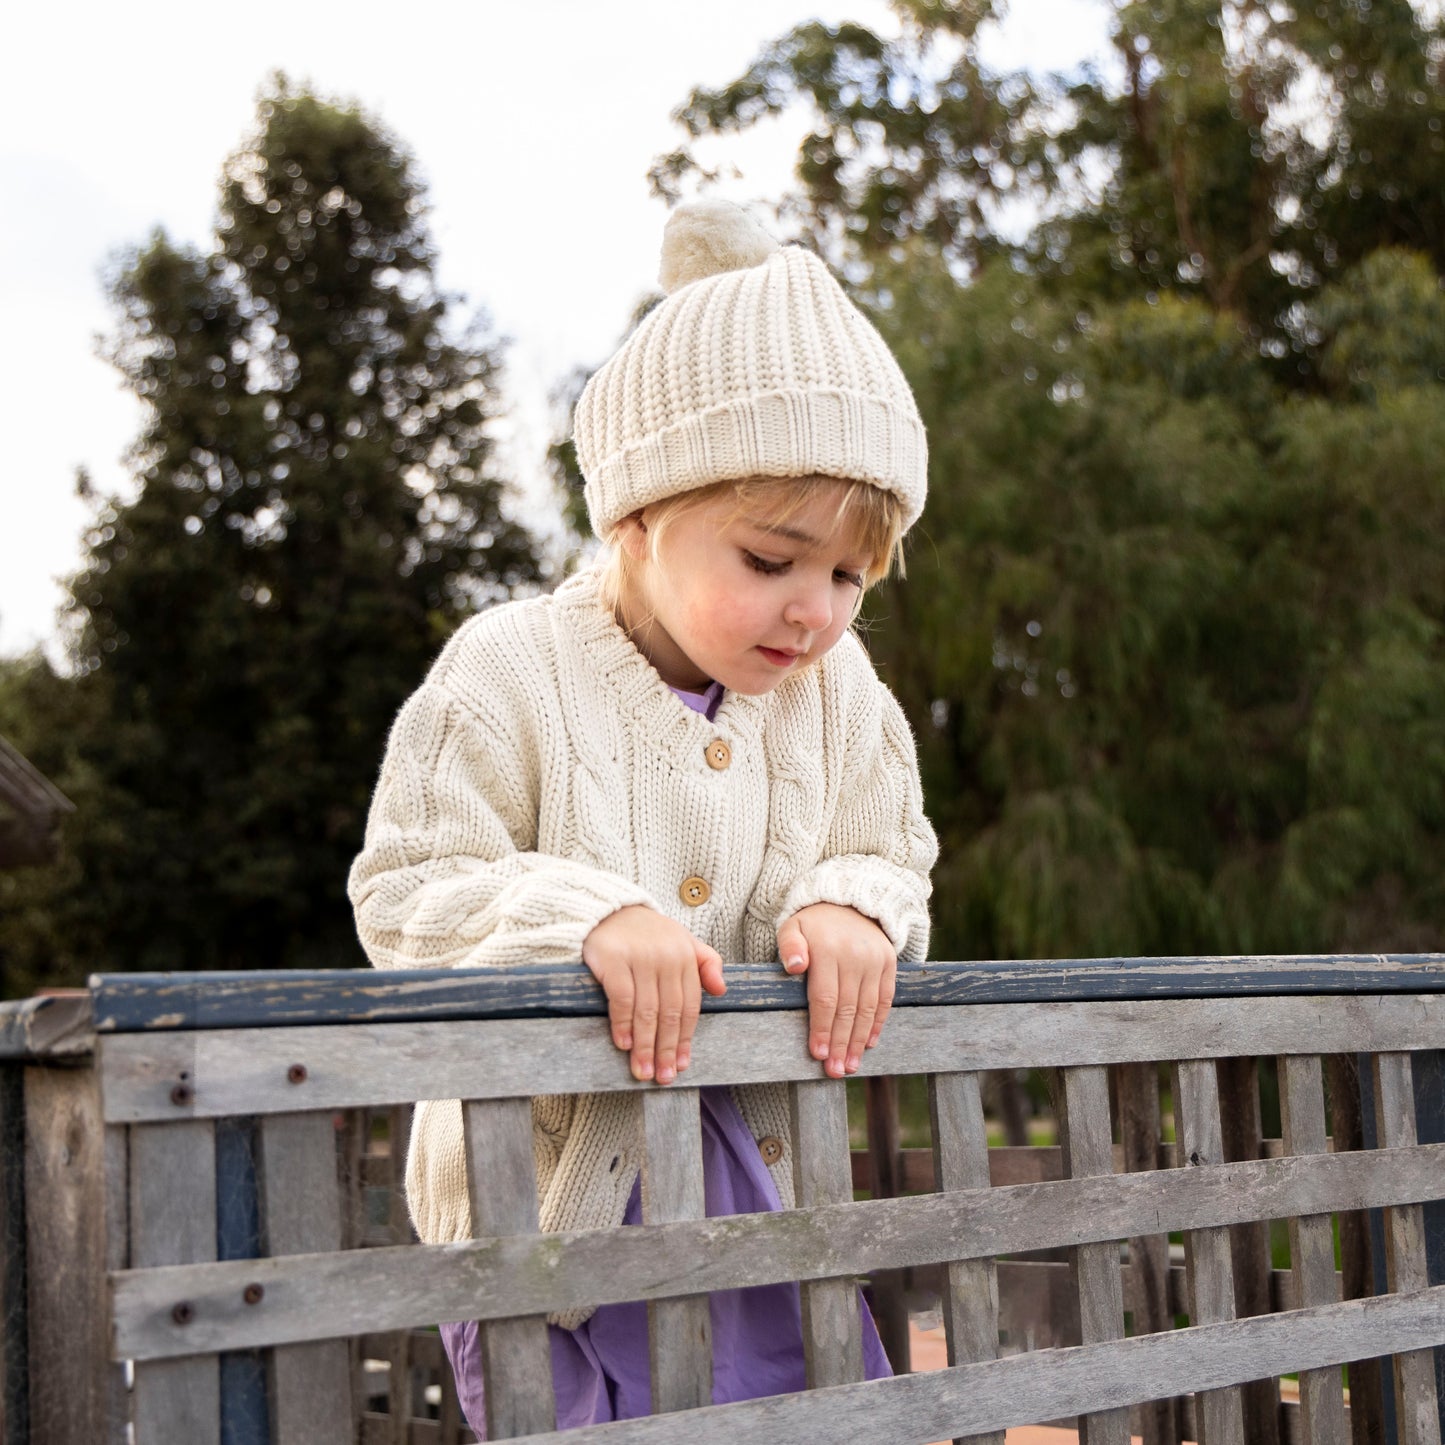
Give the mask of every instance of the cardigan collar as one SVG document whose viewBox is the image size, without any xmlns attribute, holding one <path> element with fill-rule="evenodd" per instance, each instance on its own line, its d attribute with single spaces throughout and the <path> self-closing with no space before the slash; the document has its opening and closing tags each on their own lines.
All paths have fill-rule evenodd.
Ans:
<svg viewBox="0 0 1445 1445">
<path fill-rule="evenodd" d="M 727 691 L 712 723 L 688 707 L 672 690 L 627 635 L 600 597 L 600 568 L 591 565 L 569 578 L 552 595 L 564 633 L 579 643 L 593 678 L 612 693 L 618 710 L 663 751 L 675 756 L 698 738 L 700 730 L 713 737 L 720 729 L 754 733 L 760 728 L 777 692 L 756 696 Z"/>
</svg>

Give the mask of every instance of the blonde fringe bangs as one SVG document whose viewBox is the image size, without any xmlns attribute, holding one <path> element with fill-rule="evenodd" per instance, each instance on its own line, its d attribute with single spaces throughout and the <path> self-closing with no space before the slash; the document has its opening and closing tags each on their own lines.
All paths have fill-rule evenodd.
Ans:
<svg viewBox="0 0 1445 1445">
<path fill-rule="evenodd" d="M 732 495 L 736 509 L 729 521 L 742 517 L 762 526 L 783 526 L 825 491 L 836 492 L 835 532 L 846 533 L 855 539 L 857 550 L 870 558 L 865 574 L 865 591 L 895 572 L 904 576 L 903 536 L 906 529 L 904 507 L 898 497 L 867 482 L 821 476 L 794 479 L 761 478 L 725 481 L 675 495 L 646 507 L 650 555 L 656 561 L 661 540 L 668 528 L 687 512 L 723 496 Z M 634 562 L 617 542 L 615 527 L 605 539 L 609 550 L 603 565 L 600 594 L 608 607 L 616 611 Z"/>
</svg>

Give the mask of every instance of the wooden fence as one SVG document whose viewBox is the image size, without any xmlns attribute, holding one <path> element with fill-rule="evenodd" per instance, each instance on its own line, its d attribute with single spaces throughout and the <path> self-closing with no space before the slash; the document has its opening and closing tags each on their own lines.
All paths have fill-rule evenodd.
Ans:
<svg viewBox="0 0 1445 1445">
<path fill-rule="evenodd" d="M 850 1150 L 847 1090 L 806 1058 L 802 983 L 764 970 L 731 972 L 729 994 L 701 1020 L 686 1088 L 639 1088 L 598 1022 L 599 994 L 579 971 L 102 976 L 82 995 L 0 1006 L 5 1440 L 11 1445 L 134 1440 L 137 1445 L 329 1445 L 466 1440 L 432 1324 L 481 1320 L 493 1438 L 779 1443 L 861 1437 L 898 1444 L 978 1437 L 996 1443 L 1011 1425 L 1077 1419 L 1085 1445 L 1170 1442 L 1438 1442 L 1437 1353 L 1445 1335 L 1445 1258 L 1435 1259 L 1430 1220 L 1445 1192 L 1440 1053 L 1445 1044 L 1445 957 L 1418 957 L 1133 960 L 909 966 L 881 1045 L 865 1057 L 869 1147 Z M 627 1090 L 637 1096 L 644 1146 L 644 1225 L 626 1229 L 538 1235 L 528 1097 L 544 1079 L 550 1092 Z M 655 1418 L 554 1434 L 544 1313 L 631 1298 L 649 1301 Z M 767 1081 L 791 1085 L 796 1211 L 703 1220 L 697 1087 Z M 712 1407 L 707 1290 L 801 1280 L 807 1392 Z M 469 1244 L 430 1248 L 408 1243 L 394 1185 L 410 1104 L 462 1097 L 470 1158 L 489 1160 Z M 906 1371 L 905 1306 L 935 1289 L 951 1368 L 862 1383 L 857 1277 L 870 1276 L 886 1344 Z M 990 1148 L 982 1100 L 986 1075 L 1038 1068 L 1053 1082 L 1059 1142 L 1054 1147 Z M 902 1147 L 888 1080 L 926 1075 L 927 1146 Z"/>
</svg>

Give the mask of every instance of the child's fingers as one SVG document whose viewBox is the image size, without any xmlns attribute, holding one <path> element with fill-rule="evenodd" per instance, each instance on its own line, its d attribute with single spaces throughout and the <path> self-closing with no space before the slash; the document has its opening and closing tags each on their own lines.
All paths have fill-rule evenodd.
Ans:
<svg viewBox="0 0 1445 1445">
<path fill-rule="evenodd" d="M 601 979 L 607 999 L 610 1028 L 613 1043 L 619 1050 L 630 1051 L 633 1046 L 633 1030 L 635 994 L 630 973 L 626 968 L 609 971 L 606 977 Z"/>
<path fill-rule="evenodd" d="M 782 924 L 778 930 L 777 939 L 779 956 L 786 971 L 792 974 L 802 973 L 809 967 L 810 955 L 806 939 L 795 915 Z"/>
<path fill-rule="evenodd" d="M 726 991 L 722 959 L 717 952 L 699 940 L 696 944 L 696 959 L 701 988 L 715 996 L 722 996 Z"/>
<path fill-rule="evenodd" d="M 682 978 L 684 1001 L 676 1053 L 676 1069 L 679 1074 L 690 1065 L 692 1041 L 700 1010 L 702 982 L 699 968 L 690 968 L 683 971 Z M 659 1071 L 659 1082 L 667 1082 L 662 1079 Z"/>
<path fill-rule="evenodd" d="M 655 1056 L 660 1009 L 656 976 L 649 970 L 634 975 L 633 981 L 636 992 L 632 1015 L 631 1069 L 634 1079 L 647 1080 L 654 1076 Z"/>
<path fill-rule="evenodd" d="M 809 1050 L 812 1057 L 820 1061 L 828 1059 L 834 1023 L 840 1000 L 840 981 L 836 964 L 831 958 L 821 957 L 811 966 L 808 978 L 809 1017 Z"/>
<path fill-rule="evenodd" d="M 878 1010 L 875 1016 L 866 1047 L 871 1048 L 876 1046 L 889 1013 L 895 996 L 897 971 L 895 959 L 885 969 L 880 981 Z"/>
<path fill-rule="evenodd" d="M 678 1046 L 683 1033 L 686 1010 L 686 980 L 697 988 L 696 968 L 689 967 L 684 969 L 669 968 L 660 972 L 657 979 L 658 1005 L 655 1051 L 655 1076 L 658 1084 L 669 1084 L 676 1078 Z M 692 1016 L 696 1018 L 696 1005 Z"/>
<path fill-rule="evenodd" d="M 841 1048 L 843 1072 L 852 1074 L 860 1067 L 862 1054 L 873 1031 L 879 1002 L 879 973 L 869 968 L 857 978 L 856 1011 L 850 1028 L 845 1028 L 836 1020 L 830 1057 L 830 1065 L 837 1059 Z"/>
</svg>

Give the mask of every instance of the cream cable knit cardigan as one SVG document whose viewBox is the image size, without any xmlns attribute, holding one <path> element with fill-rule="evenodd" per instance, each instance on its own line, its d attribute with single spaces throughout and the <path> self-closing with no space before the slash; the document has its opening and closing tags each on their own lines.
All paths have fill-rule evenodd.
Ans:
<svg viewBox="0 0 1445 1445">
<path fill-rule="evenodd" d="M 363 945 L 375 967 L 508 966 L 580 960 L 583 940 L 598 922 L 624 905 L 645 904 L 680 921 L 728 961 L 765 962 L 776 958 L 776 927 L 800 908 L 820 900 L 851 906 L 879 922 L 904 960 L 925 957 L 928 931 L 927 896 L 937 842 L 923 812 L 912 737 L 896 701 L 876 677 L 857 638 L 847 635 L 817 664 L 760 698 L 729 693 L 712 723 L 677 699 L 599 601 L 597 573 L 586 570 L 546 597 L 498 606 L 457 631 L 394 725 L 349 889 Z M 542 1229 L 552 1231 L 619 1225 L 641 1161 L 635 1093 L 540 1097 L 532 1103 Z M 407 1169 L 407 1198 L 419 1236 L 427 1243 L 455 1242 L 471 1236 L 460 1103 L 438 1100 L 417 1109 Z M 749 1086 L 734 1092 L 754 1136 L 776 1136 L 785 1149 L 771 1171 L 785 1206 L 793 1200 L 788 1114 L 784 1086 Z M 678 887 L 692 875 L 708 881 L 711 896 L 698 908 L 683 904 Z M 718 737 L 728 743 L 732 761 L 721 771 L 709 765 L 704 750 Z M 577 1311 L 557 1321 L 575 1327 L 590 1311 Z"/>
</svg>

